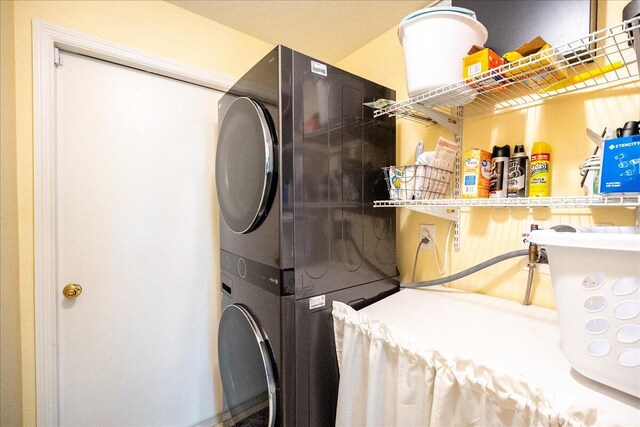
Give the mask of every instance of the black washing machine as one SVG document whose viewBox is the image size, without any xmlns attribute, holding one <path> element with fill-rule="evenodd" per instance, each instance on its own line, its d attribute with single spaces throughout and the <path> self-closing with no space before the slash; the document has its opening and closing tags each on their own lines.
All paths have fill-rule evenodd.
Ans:
<svg viewBox="0 0 640 427">
<path fill-rule="evenodd" d="M 373 209 L 373 200 L 388 198 L 382 167 L 395 164 L 395 119 L 388 117 L 373 118 L 373 110 L 362 104 L 382 98 L 395 100 L 394 91 L 279 45 L 242 77 L 219 101 L 220 130 L 216 155 L 216 185 L 220 211 L 222 314 L 219 328 L 218 351 L 223 384 L 225 409 L 231 418 L 229 424 L 253 426 L 318 426 L 334 424 L 338 377 L 331 313 L 332 301 L 342 301 L 359 309 L 399 290 L 395 257 L 395 209 Z"/>
</svg>

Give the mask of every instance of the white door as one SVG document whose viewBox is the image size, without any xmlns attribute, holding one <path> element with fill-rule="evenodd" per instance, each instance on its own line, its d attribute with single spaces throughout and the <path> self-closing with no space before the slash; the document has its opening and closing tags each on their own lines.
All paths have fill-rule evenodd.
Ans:
<svg viewBox="0 0 640 427">
<path fill-rule="evenodd" d="M 62 53 L 62 65 L 56 69 L 57 138 L 56 142 L 57 228 L 59 424 L 66 426 L 183 426 L 196 424 L 212 416 L 222 408 L 217 363 L 217 325 L 220 316 L 218 215 L 213 171 L 217 128 L 217 103 L 220 92 L 75 54 Z M 69 283 L 81 284 L 82 294 L 74 298 L 64 298 L 62 290 Z"/>
</svg>

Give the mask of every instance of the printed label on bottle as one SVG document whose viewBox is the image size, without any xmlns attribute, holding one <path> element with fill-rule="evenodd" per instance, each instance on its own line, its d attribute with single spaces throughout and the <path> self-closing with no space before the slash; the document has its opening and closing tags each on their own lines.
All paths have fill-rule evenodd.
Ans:
<svg viewBox="0 0 640 427">
<path fill-rule="evenodd" d="M 490 188 L 490 196 L 496 195 L 502 197 L 506 196 L 505 179 L 506 179 L 505 172 L 505 161 L 492 161 L 491 167 Z"/>
<path fill-rule="evenodd" d="M 547 162 L 539 162 L 537 163 L 532 165 L 531 167 L 531 171 L 532 179 L 536 177 L 536 175 L 545 174 L 549 172 L 549 163 Z"/>
<path fill-rule="evenodd" d="M 527 157 L 516 157 L 509 160 L 508 175 L 507 194 L 509 198 L 518 197 L 527 197 L 527 181 L 526 177 L 527 165 Z"/>
<path fill-rule="evenodd" d="M 550 159 L 550 154 L 548 153 L 535 153 L 531 155 L 531 162 L 542 161 L 547 161 L 547 163 Z"/>
<path fill-rule="evenodd" d="M 536 153 L 531 156 L 530 178 L 529 183 L 529 197 L 549 197 L 550 176 L 551 158 L 550 153 Z"/>
</svg>

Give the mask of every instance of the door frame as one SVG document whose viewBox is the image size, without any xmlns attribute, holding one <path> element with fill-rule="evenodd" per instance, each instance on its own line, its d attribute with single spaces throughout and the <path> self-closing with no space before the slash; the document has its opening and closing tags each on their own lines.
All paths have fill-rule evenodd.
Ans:
<svg viewBox="0 0 640 427">
<path fill-rule="evenodd" d="M 55 87 L 56 49 L 80 54 L 220 91 L 227 91 L 236 80 L 231 77 L 199 68 L 156 55 L 40 21 L 33 20 L 33 49 L 34 159 L 34 248 L 36 393 L 37 424 L 41 426 L 57 426 L 59 421 L 58 404 L 57 315 L 56 226 L 56 197 L 55 158 L 56 100 Z"/>
</svg>

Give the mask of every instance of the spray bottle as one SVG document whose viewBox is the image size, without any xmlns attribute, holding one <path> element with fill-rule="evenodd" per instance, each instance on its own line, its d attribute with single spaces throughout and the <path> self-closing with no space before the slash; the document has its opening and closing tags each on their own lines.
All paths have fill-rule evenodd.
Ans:
<svg viewBox="0 0 640 427">
<path fill-rule="evenodd" d="M 489 198 L 507 198 L 508 165 L 510 154 L 510 145 L 506 145 L 501 147 L 497 146 L 494 146 L 492 152 L 491 166 L 490 183 L 490 191 Z"/>
<path fill-rule="evenodd" d="M 508 175 L 507 198 L 528 197 L 529 193 L 529 174 L 530 170 L 529 159 L 525 152 L 524 145 L 516 145 L 514 148 L 514 152 L 509 160 L 508 167 Z"/>
<path fill-rule="evenodd" d="M 550 193 L 551 163 L 551 146 L 544 142 L 536 142 L 533 146 L 531 157 L 529 193 L 530 197 L 548 197 Z"/>
</svg>

